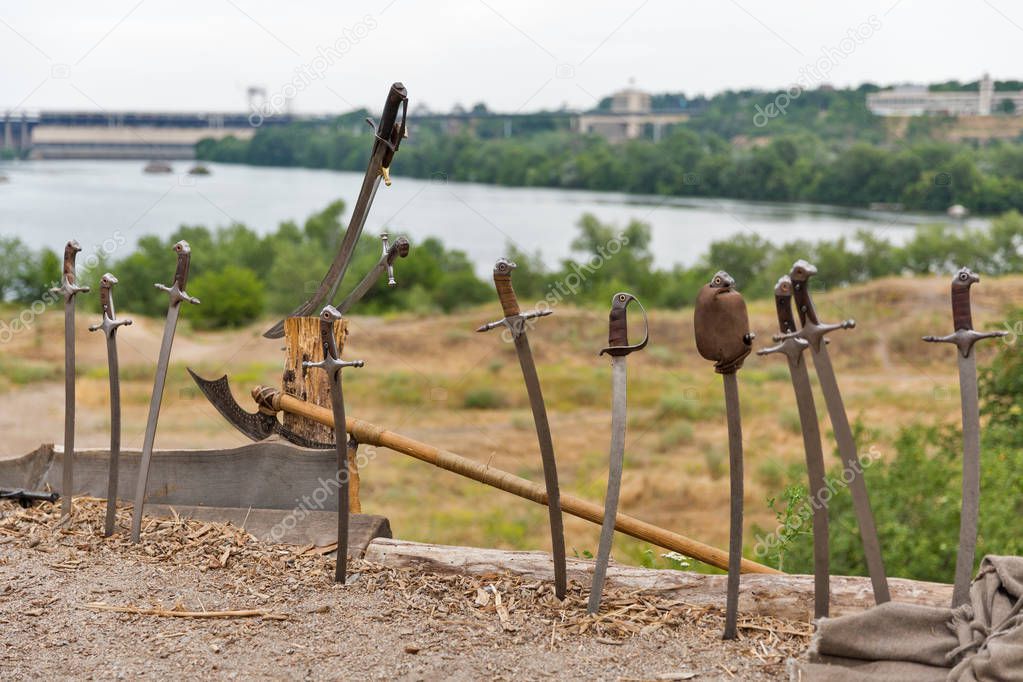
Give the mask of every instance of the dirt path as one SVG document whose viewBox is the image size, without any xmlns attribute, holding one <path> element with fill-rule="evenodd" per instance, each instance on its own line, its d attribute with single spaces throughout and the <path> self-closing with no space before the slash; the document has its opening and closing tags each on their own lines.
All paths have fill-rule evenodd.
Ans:
<svg viewBox="0 0 1023 682">
<path fill-rule="evenodd" d="M 309 679 L 363 678 L 412 680 L 453 679 L 567 679 L 758 680 L 784 679 L 785 659 L 805 648 L 807 624 L 758 619 L 746 621 L 740 641 L 721 642 L 721 612 L 667 602 L 652 595 L 609 593 L 600 619 L 585 616 L 584 590 L 577 585 L 564 605 L 553 598 L 549 586 L 497 575 L 483 579 L 423 574 L 356 563 L 353 583 L 342 587 L 331 583 L 332 561 L 299 555 L 294 547 L 261 545 L 237 528 L 183 521 L 150 522 L 138 548 L 124 541 L 128 510 L 120 514 L 121 533 L 108 540 L 99 536 L 102 508 L 98 502 L 78 500 L 72 530 L 60 530 L 51 504 L 24 511 L 10 503 L 0 503 L 0 676 L 7 680 L 73 676 L 80 679 L 155 677 L 230 679 L 304 678 Z M 100 605 L 208 612 L 243 609 L 261 610 L 263 617 L 204 619 L 102 611 Z"/>
</svg>

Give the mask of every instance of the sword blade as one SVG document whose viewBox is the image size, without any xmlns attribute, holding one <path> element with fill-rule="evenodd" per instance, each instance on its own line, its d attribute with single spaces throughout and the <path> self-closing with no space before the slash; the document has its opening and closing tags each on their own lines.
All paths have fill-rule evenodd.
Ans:
<svg viewBox="0 0 1023 682">
<path fill-rule="evenodd" d="M 626 356 L 611 356 L 612 376 L 612 413 L 610 455 L 608 481 L 604 506 L 604 514 L 593 580 L 588 606 L 589 613 L 594 614 L 598 613 L 612 547 L 619 501 L 624 459 L 627 403 L 627 383 Z"/>
<path fill-rule="evenodd" d="M 118 356 L 116 342 L 116 333 L 112 331 L 106 338 L 107 343 L 111 420 L 110 452 L 105 529 L 105 536 L 111 536 L 114 531 L 118 490 L 119 461 L 121 434 L 121 418 Z"/>
<path fill-rule="evenodd" d="M 742 551 L 743 527 L 743 455 L 741 418 L 737 378 L 737 374 L 733 372 L 722 375 L 724 388 L 729 447 L 730 491 L 730 520 L 729 563 L 726 606 L 726 623 L 723 638 L 734 640 L 737 636 L 737 621 Z"/>
<path fill-rule="evenodd" d="M 555 577 L 555 594 L 560 599 L 564 599 L 567 591 L 567 578 L 566 555 L 560 495 L 555 456 L 548 418 L 538 376 L 526 333 L 524 331 L 515 337 L 515 346 L 526 386 L 534 421 L 543 466 L 550 524 Z"/>
<path fill-rule="evenodd" d="M 72 512 L 72 502 L 74 478 L 73 473 L 75 445 L 75 413 L 76 409 L 75 382 L 75 303 L 73 295 L 66 301 L 65 308 L 65 405 L 64 450 L 62 473 L 62 513 L 63 517 L 69 517 Z"/>
<path fill-rule="evenodd" d="M 861 464 L 858 458 L 857 449 L 826 344 L 822 342 L 817 349 L 811 346 L 815 366 L 844 468 L 849 473 L 842 478 L 850 477 L 849 486 L 857 519 L 866 561 L 876 603 L 881 604 L 891 600 L 879 539 Z"/>
<path fill-rule="evenodd" d="M 150 465 L 164 389 L 177 322 L 180 310 L 180 302 L 169 305 L 149 409 L 134 503 L 131 533 L 131 543 L 138 543 L 140 538 L 142 519 Z"/>
<path fill-rule="evenodd" d="M 812 512 L 812 520 L 814 547 L 815 605 L 815 618 L 827 617 L 829 613 L 830 592 L 829 577 L 829 540 L 828 509 L 823 497 L 826 487 L 825 466 L 819 425 L 812 388 L 804 356 L 788 357 L 791 380 L 795 395 L 803 438 Z"/>
<path fill-rule="evenodd" d="M 385 253 L 377 263 L 360 282 L 337 307 L 338 312 L 345 316 L 352 306 L 364 297 L 367 292 L 371 289 L 383 273 L 387 268 L 387 263 L 388 255 Z"/>
<path fill-rule="evenodd" d="M 349 473 L 347 450 L 346 419 L 340 370 L 331 377 L 331 395 L 332 411 L 334 419 L 338 474 L 340 486 L 338 492 L 337 552 L 335 572 L 335 582 L 342 584 L 346 582 L 347 573 L 349 509 Z"/>
<path fill-rule="evenodd" d="M 382 160 L 387 150 L 386 146 L 378 142 L 370 159 L 357 202 L 354 209 L 337 254 L 327 273 L 310 299 L 295 309 L 288 317 L 307 316 L 323 304 L 333 299 L 350 263 L 381 180 Z M 282 338 L 284 331 L 284 321 L 282 320 L 264 333 L 265 338 Z"/>
<path fill-rule="evenodd" d="M 968 602 L 975 557 L 979 515 L 980 479 L 980 446 L 979 401 L 975 352 L 971 351 L 967 357 L 958 352 L 963 435 L 962 492 L 960 530 L 952 605 L 956 607 Z"/>
</svg>

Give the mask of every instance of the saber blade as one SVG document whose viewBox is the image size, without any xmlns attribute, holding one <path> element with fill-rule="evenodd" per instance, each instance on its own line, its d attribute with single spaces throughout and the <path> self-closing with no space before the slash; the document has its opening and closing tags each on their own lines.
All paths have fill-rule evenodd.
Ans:
<svg viewBox="0 0 1023 682">
<path fill-rule="evenodd" d="M 953 607 L 969 602 L 969 591 L 973 572 L 979 521 L 980 479 L 980 463 L 979 396 L 977 376 L 976 354 L 971 352 L 965 357 L 960 354 L 958 359 L 961 402 L 963 446 L 961 514 L 959 540 L 953 595 Z"/>
<path fill-rule="evenodd" d="M 560 599 L 564 599 L 567 592 L 567 564 L 559 484 L 554 450 L 548 418 L 538 376 L 526 333 L 522 331 L 514 340 L 534 420 L 543 467 L 549 514 L 555 577 L 555 594 Z"/>
<path fill-rule="evenodd" d="M 76 409 L 75 364 L 75 302 L 73 296 L 65 302 L 65 412 L 64 435 L 64 449 L 62 479 L 62 516 L 69 517 L 72 511 L 72 503 L 74 476 L 73 471 L 75 447 L 75 415 Z"/>
<path fill-rule="evenodd" d="M 158 422 L 176 327 L 181 305 L 172 304 L 168 311 L 156 372 L 155 380 L 150 403 L 135 497 L 132 521 L 131 536 L 132 543 L 138 543 L 140 538 L 142 519 L 149 472 Z"/>
<path fill-rule="evenodd" d="M 726 605 L 726 622 L 723 639 L 735 639 L 737 635 L 737 622 L 742 552 L 743 526 L 743 456 L 741 418 L 737 378 L 736 372 L 722 374 L 725 398 L 729 448 L 730 488 L 730 521 L 729 562 Z"/>
<path fill-rule="evenodd" d="M 612 412 L 609 474 L 605 499 L 604 514 L 593 581 L 588 606 L 589 613 L 594 614 L 598 612 L 613 542 L 624 462 L 627 400 L 627 383 L 626 356 L 616 357 L 611 358 L 612 374 Z"/>
<path fill-rule="evenodd" d="M 107 347 L 111 417 L 110 456 L 106 513 L 105 522 L 105 536 L 111 536 L 114 531 L 118 490 L 119 464 L 121 433 L 121 417 L 119 375 L 119 363 L 115 335 L 111 334 L 107 338 Z"/>
</svg>

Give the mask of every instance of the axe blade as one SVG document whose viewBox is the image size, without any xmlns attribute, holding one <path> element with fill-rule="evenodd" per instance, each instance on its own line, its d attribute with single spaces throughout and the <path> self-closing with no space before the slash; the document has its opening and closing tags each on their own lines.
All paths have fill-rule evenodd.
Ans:
<svg viewBox="0 0 1023 682">
<path fill-rule="evenodd" d="M 190 368 L 187 368 L 189 373 L 205 397 L 230 424 L 252 440 L 257 442 L 262 441 L 275 434 L 300 447 L 314 449 L 334 449 L 334 444 L 316 441 L 297 434 L 281 424 L 274 415 L 261 412 L 250 413 L 240 406 L 234 398 L 230 390 L 228 376 L 225 375 L 215 380 L 207 380 L 200 376 Z"/>
</svg>

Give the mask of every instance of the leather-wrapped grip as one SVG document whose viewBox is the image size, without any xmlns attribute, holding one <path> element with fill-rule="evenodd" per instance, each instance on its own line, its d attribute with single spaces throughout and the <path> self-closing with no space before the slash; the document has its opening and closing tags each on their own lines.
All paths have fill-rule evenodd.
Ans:
<svg viewBox="0 0 1023 682">
<path fill-rule="evenodd" d="M 623 347 L 628 345 L 627 310 L 624 306 L 620 307 L 614 307 L 610 310 L 609 317 L 608 347 Z"/>
<path fill-rule="evenodd" d="M 186 291 L 189 274 L 190 264 L 190 246 L 186 241 L 182 240 L 174 245 L 174 249 L 177 254 L 177 265 L 174 278 L 174 283 L 182 293 Z"/>
<path fill-rule="evenodd" d="M 792 333 L 797 331 L 795 320 L 792 309 L 792 294 L 776 294 L 775 299 L 776 305 L 776 309 L 780 332 L 784 334 Z"/>
<path fill-rule="evenodd" d="M 495 270 L 494 275 L 494 280 L 499 298 L 505 317 L 513 317 L 520 314 L 520 308 L 511 280 L 511 271 L 501 272 Z"/>
<path fill-rule="evenodd" d="M 397 119 L 398 112 L 403 103 L 407 102 L 407 92 L 404 86 L 401 82 L 394 82 L 390 88 L 385 103 L 377 129 L 377 134 L 384 139 L 389 139 Z"/>
<path fill-rule="evenodd" d="M 62 271 L 63 276 L 65 281 L 72 285 L 76 285 L 76 254 L 82 250 L 77 241 L 72 240 L 67 243 L 65 248 Z"/>
<path fill-rule="evenodd" d="M 805 326 L 808 321 L 813 324 L 819 323 L 814 305 L 809 290 L 808 281 L 799 281 L 793 280 L 794 298 L 798 311 L 801 324 Z"/>
<path fill-rule="evenodd" d="M 102 314 L 109 319 L 114 319 L 114 312 L 112 304 L 112 285 L 105 281 L 101 283 L 100 292 L 100 299 Z"/>
<path fill-rule="evenodd" d="M 320 333 L 322 350 L 324 359 L 332 358 L 337 360 L 337 349 L 334 338 L 334 327 L 335 319 L 323 313 L 320 319 Z"/>
<path fill-rule="evenodd" d="M 956 331 L 961 330 L 973 330 L 971 302 L 970 301 L 970 288 L 967 286 L 953 286 L 951 290 L 951 298 L 954 328 Z"/>
</svg>

